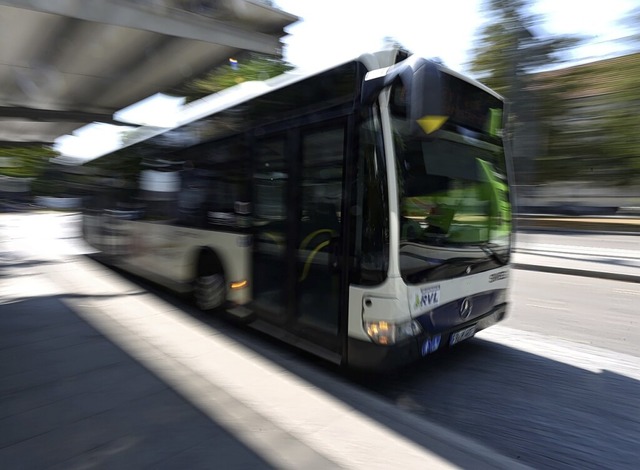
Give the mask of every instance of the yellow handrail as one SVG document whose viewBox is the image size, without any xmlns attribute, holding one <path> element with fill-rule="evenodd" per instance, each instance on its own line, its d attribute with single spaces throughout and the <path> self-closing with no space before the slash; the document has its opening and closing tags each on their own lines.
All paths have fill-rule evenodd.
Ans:
<svg viewBox="0 0 640 470">
<path fill-rule="evenodd" d="M 323 233 L 330 233 L 331 235 L 335 234 L 335 231 L 331 229 L 325 229 L 320 229 L 313 232 L 306 237 L 305 238 L 301 243 L 299 249 L 305 249 L 307 245 L 315 236 L 320 234 Z"/>
<path fill-rule="evenodd" d="M 303 267 L 303 272 L 299 280 L 300 283 L 305 280 L 308 275 L 311 263 L 316 254 L 322 249 L 329 245 L 331 241 L 326 241 L 319 244 L 307 257 L 304 268 Z"/>
</svg>

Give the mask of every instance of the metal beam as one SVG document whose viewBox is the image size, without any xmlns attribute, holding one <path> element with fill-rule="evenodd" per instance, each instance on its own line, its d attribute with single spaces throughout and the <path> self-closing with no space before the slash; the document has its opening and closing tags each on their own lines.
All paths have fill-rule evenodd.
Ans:
<svg viewBox="0 0 640 470">
<path fill-rule="evenodd" d="M 54 144 L 54 142 L 43 142 L 31 141 L 27 142 L 23 141 L 6 141 L 0 140 L 0 148 L 8 148 L 41 147 L 52 147 Z"/>
<path fill-rule="evenodd" d="M 76 123 L 67 121 L 45 122 L 31 121 L 23 119 L 21 120 L 12 120 L 5 118 L 0 123 L 0 141 L 13 142 L 53 142 L 62 135 L 69 134 L 88 123 L 85 121 Z"/>
<path fill-rule="evenodd" d="M 0 121 L 4 118 L 13 119 L 17 118 L 27 120 L 41 122 L 98 122 L 119 125 L 131 125 L 115 119 L 112 114 L 95 113 L 83 111 L 42 109 L 23 107 L 0 106 Z"/>
<path fill-rule="evenodd" d="M 111 0 L 0 0 L 0 4 L 13 7 L 95 22 L 148 31 L 160 34 L 206 42 L 241 49 L 251 50 L 268 54 L 275 54 L 281 46 L 279 39 L 272 35 L 261 33 L 231 25 L 217 20 L 183 12 L 176 9 L 170 9 L 171 16 L 162 15 L 150 9 L 144 9 L 135 5 Z"/>
<path fill-rule="evenodd" d="M 271 54 L 278 53 L 285 27 L 297 21 L 297 17 L 253 0 L 208 1 L 209 9 L 202 14 L 183 10 L 184 6 L 205 3 L 179 0 L 0 0 L 0 145 L 50 145 L 54 139 L 92 122 L 120 125 L 124 124 L 113 117 L 114 112 L 157 92 L 174 88 L 191 77 L 199 75 L 242 50 L 256 51 Z"/>
</svg>

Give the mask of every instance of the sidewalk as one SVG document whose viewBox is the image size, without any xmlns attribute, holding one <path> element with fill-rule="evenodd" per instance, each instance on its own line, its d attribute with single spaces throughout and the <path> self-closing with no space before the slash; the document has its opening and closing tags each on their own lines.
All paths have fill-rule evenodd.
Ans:
<svg viewBox="0 0 640 470">
<path fill-rule="evenodd" d="M 627 250 L 598 250 L 581 247 L 577 249 L 568 246 L 556 247 L 552 245 L 530 245 L 516 242 L 516 249 L 512 256 L 513 269 L 518 269 L 588 277 L 621 281 L 627 282 L 640 283 L 640 252 L 631 252 Z"/>
<path fill-rule="evenodd" d="M 78 256 L 58 260 L 7 262 L 0 268 L 3 284 L 0 306 L 0 460 L 5 468 L 190 468 L 300 468 L 311 469 L 346 468 L 358 469 L 421 468 L 523 468 L 518 462 L 499 455 L 469 439 L 405 412 L 348 384 L 337 383 L 317 369 L 293 374 L 227 335 L 150 294 L 89 259 Z M 312 374 L 314 383 L 303 380 Z"/>
</svg>

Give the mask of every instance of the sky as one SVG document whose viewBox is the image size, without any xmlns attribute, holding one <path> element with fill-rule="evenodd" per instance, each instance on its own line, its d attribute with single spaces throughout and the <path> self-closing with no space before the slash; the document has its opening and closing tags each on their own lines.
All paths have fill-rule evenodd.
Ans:
<svg viewBox="0 0 640 470">
<path fill-rule="evenodd" d="M 304 20 L 285 29 L 291 35 L 285 39 L 285 59 L 300 67 L 312 67 L 315 62 L 329 65 L 335 58 L 346 59 L 380 48 L 385 37 L 394 38 L 411 51 L 427 57 L 440 57 L 448 67 L 461 72 L 468 72 L 466 65 L 471 59 L 471 53 L 479 30 L 490 17 L 482 10 L 483 0 L 275 0 L 275 4 L 282 10 L 300 16 Z M 589 45 L 582 48 L 573 59 L 593 59 L 613 52 L 616 45 L 610 41 L 625 33 L 616 22 L 633 8 L 640 6 L 640 0 L 536 0 L 531 2 L 531 12 L 542 15 L 543 21 L 539 32 L 549 34 L 577 34 L 592 38 Z"/>
<path fill-rule="evenodd" d="M 468 74 L 468 65 L 478 31 L 490 17 L 482 11 L 482 0 L 274 0 L 275 5 L 282 10 L 300 17 L 300 21 L 286 28 L 288 35 L 283 39 L 285 60 L 298 67 L 311 69 L 326 67 L 381 48 L 386 38 L 392 38 L 411 51 L 429 58 L 438 57 L 451 69 Z M 567 58 L 580 62 L 605 57 L 621 49 L 615 40 L 626 34 L 618 22 L 632 9 L 640 6 L 640 0 L 534 0 L 531 11 L 541 15 L 544 20 L 539 26 L 539 32 L 546 34 L 574 34 L 589 37 L 589 42 Z M 64 136 L 57 140 L 56 149 L 65 155 L 85 159 L 115 148 L 119 141 L 119 129 L 102 124 L 84 127 L 72 136 Z M 119 117 L 146 124 L 167 124 L 151 121 L 150 116 L 162 116 L 166 110 L 174 109 L 182 102 L 156 96 L 145 101 L 145 106 L 134 105 L 119 113 Z"/>
</svg>

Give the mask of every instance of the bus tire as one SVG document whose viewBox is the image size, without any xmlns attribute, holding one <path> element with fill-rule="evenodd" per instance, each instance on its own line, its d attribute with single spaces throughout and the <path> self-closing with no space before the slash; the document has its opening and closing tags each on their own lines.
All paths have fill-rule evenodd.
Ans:
<svg viewBox="0 0 640 470">
<path fill-rule="evenodd" d="M 226 285 L 220 262 L 214 254 L 210 251 L 203 251 L 198 260 L 196 277 L 194 283 L 193 295 L 196 305 L 200 310 L 207 311 L 211 311 L 219 309 L 225 304 L 226 298 Z"/>
</svg>

